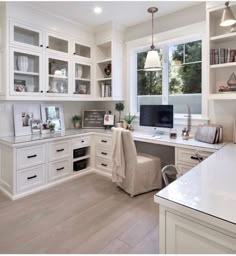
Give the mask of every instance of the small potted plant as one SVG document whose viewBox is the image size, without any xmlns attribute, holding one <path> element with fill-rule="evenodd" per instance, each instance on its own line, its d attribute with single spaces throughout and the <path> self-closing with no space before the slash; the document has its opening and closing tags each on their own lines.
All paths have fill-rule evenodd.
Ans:
<svg viewBox="0 0 236 256">
<path fill-rule="evenodd" d="M 81 127 L 81 116 L 79 115 L 75 115 L 72 117 L 72 121 L 75 129 L 76 128 L 77 129 Z"/>
<path fill-rule="evenodd" d="M 121 113 L 124 109 L 124 104 L 121 102 L 117 103 L 116 102 L 115 109 L 119 112 L 119 116 L 117 125 L 118 127 L 122 127 L 121 117 Z"/>
<path fill-rule="evenodd" d="M 135 115 L 131 115 L 129 112 L 129 115 L 125 116 L 124 119 L 125 122 L 124 127 L 126 129 L 133 130 L 132 123 L 136 116 Z"/>
<path fill-rule="evenodd" d="M 55 123 L 50 122 L 48 123 L 48 127 L 50 131 L 50 132 L 54 132 L 55 130 Z"/>
</svg>

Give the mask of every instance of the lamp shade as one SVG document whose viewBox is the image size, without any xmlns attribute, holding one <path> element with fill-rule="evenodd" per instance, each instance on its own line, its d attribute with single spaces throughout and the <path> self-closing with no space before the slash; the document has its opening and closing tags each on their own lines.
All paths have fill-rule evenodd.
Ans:
<svg viewBox="0 0 236 256">
<path fill-rule="evenodd" d="M 232 11 L 228 5 L 228 2 L 223 12 L 220 24 L 220 26 L 230 26 L 235 24 L 236 22 L 236 20 L 232 12 Z"/>
<path fill-rule="evenodd" d="M 144 69 L 147 71 L 157 71 L 162 69 L 159 55 L 157 51 L 155 50 L 149 50 L 146 58 Z"/>
</svg>

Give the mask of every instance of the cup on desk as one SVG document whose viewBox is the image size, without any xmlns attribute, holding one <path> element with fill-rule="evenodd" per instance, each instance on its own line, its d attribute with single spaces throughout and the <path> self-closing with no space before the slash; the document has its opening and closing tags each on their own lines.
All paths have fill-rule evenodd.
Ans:
<svg viewBox="0 0 236 256">
<path fill-rule="evenodd" d="M 171 129 L 170 132 L 170 139 L 176 139 L 177 137 L 177 133 L 176 129 Z"/>
</svg>

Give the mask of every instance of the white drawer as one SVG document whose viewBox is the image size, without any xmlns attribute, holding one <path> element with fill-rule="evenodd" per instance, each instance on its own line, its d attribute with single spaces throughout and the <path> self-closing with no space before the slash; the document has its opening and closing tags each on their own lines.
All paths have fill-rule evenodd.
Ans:
<svg viewBox="0 0 236 256">
<path fill-rule="evenodd" d="M 58 161 L 54 163 L 50 163 L 49 166 L 49 170 L 48 177 L 49 181 L 51 181 L 62 178 L 65 176 L 69 175 L 72 171 L 70 167 L 70 161 L 69 159 L 65 159 L 67 160 Z"/>
<path fill-rule="evenodd" d="M 111 173 L 112 171 L 112 162 L 108 160 L 100 158 L 97 157 L 96 160 L 96 167 L 97 169 L 105 171 Z"/>
<path fill-rule="evenodd" d="M 59 141 L 61 142 L 49 143 L 48 147 L 49 151 L 49 156 L 48 154 L 49 160 L 49 162 L 62 159 L 70 156 L 70 141 Z"/>
<path fill-rule="evenodd" d="M 106 146 L 111 147 L 112 145 L 112 138 L 108 136 L 105 136 L 100 135 L 96 136 L 96 144 L 102 146 Z"/>
<path fill-rule="evenodd" d="M 196 166 L 197 164 L 194 165 L 188 164 L 177 163 L 176 168 L 177 166 L 178 173 L 178 177 L 182 176 L 183 175 Z"/>
<path fill-rule="evenodd" d="M 190 164 L 198 164 L 199 162 L 198 158 L 196 157 L 196 153 L 200 156 L 201 160 L 203 160 L 210 156 L 212 153 L 213 152 L 208 152 L 199 150 L 187 149 L 180 148 L 176 148 L 176 162 L 184 162 Z"/>
<path fill-rule="evenodd" d="M 84 137 L 77 138 L 72 140 L 72 145 L 73 149 L 81 148 L 85 147 L 90 146 L 90 137 L 88 136 Z"/>
<path fill-rule="evenodd" d="M 42 185 L 45 184 L 45 165 L 40 165 L 38 166 L 37 166 L 25 169 L 17 172 L 16 182 L 17 188 L 17 193 L 26 191 Z"/>
<path fill-rule="evenodd" d="M 96 156 L 102 158 L 106 159 L 111 160 L 111 155 L 112 153 L 110 148 L 102 147 L 96 146 Z"/>
<path fill-rule="evenodd" d="M 34 166 L 45 163 L 45 145 L 39 145 L 35 146 L 22 148 L 17 149 L 16 154 L 17 161 L 16 166 L 17 170 L 22 169 L 28 168 L 29 167 Z"/>
</svg>

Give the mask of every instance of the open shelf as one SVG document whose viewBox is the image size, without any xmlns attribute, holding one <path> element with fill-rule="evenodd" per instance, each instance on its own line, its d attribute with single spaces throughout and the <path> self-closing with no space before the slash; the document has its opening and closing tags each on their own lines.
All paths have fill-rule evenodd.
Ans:
<svg viewBox="0 0 236 256">
<path fill-rule="evenodd" d="M 219 43 L 224 42 L 231 41 L 235 39 L 236 41 L 236 32 L 231 32 L 233 33 L 229 33 L 221 35 L 211 37 L 210 39 L 212 42 L 216 42 Z"/>
<path fill-rule="evenodd" d="M 208 97 L 208 99 L 213 100 L 236 100 L 236 93 L 232 93 L 228 92 L 230 93 L 224 93 L 210 94 Z"/>
<path fill-rule="evenodd" d="M 104 59 L 97 61 L 97 64 L 105 64 L 108 63 L 106 64 L 111 63 L 112 60 L 110 59 L 112 58 L 108 58 Z"/>
<path fill-rule="evenodd" d="M 87 155 L 85 156 L 73 159 L 73 163 L 74 162 L 81 160 L 87 159 L 90 158 L 90 155 Z"/>
<path fill-rule="evenodd" d="M 67 79 L 68 77 L 67 76 L 63 76 L 51 75 L 47 75 L 51 78 L 63 79 Z"/>
<path fill-rule="evenodd" d="M 112 80 L 112 77 L 108 77 L 110 78 L 100 78 L 96 80 L 98 81 L 108 81 Z"/>
<path fill-rule="evenodd" d="M 39 73 L 33 72 L 27 72 L 15 70 L 14 73 L 17 74 L 31 76 L 39 76 Z"/>
<path fill-rule="evenodd" d="M 211 70 L 212 69 L 221 68 L 224 68 L 236 66 L 236 62 L 231 62 L 229 63 L 218 64 L 210 65 Z"/>
</svg>

